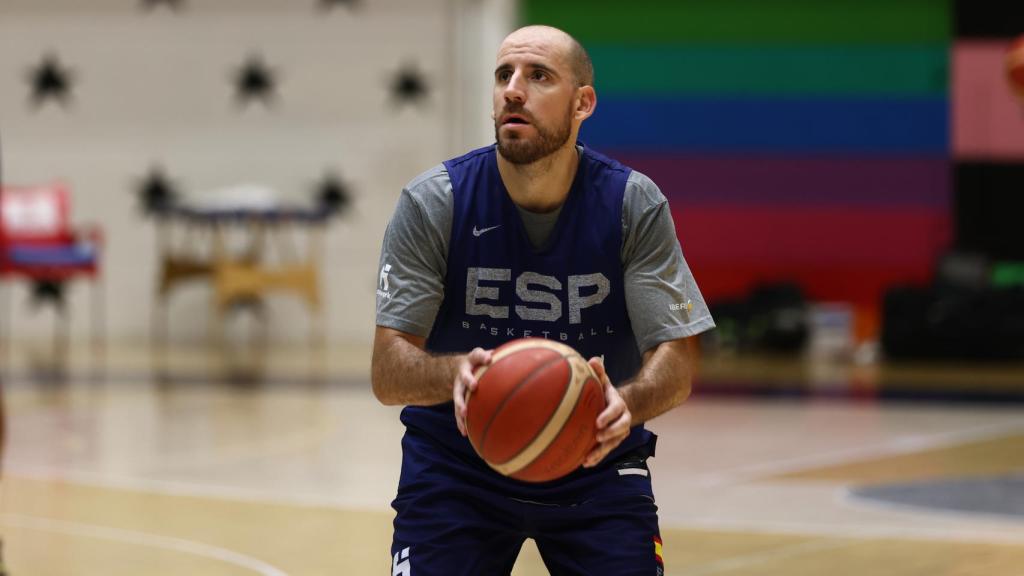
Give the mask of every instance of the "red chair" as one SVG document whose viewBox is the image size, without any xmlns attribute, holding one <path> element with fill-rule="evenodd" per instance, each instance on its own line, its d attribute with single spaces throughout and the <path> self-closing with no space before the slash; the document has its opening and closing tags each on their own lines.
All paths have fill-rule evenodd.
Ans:
<svg viewBox="0 0 1024 576">
<path fill-rule="evenodd" d="M 100 281 L 100 257 L 102 245 L 102 233 L 96 226 L 74 230 L 70 224 L 70 199 L 67 187 L 59 182 L 51 185 L 6 187 L 0 188 L 0 279 L 22 278 L 35 284 L 48 283 L 62 285 L 81 276 L 92 281 L 93 303 L 92 319 L 94 341 L 101 342 L 102 287 Z M 61 298 L 56 303 L 62 320 L 63 334 L 67 334 L 67 318 Z"/>
</svg>

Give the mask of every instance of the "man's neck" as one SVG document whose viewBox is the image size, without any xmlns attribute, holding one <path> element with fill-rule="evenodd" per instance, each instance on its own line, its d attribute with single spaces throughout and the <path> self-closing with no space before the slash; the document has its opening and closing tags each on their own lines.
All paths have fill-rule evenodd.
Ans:
<svg viewBox="0 0 1024 576">
<path fill-rule="evenodd" d="M 576 173 L 579 158 L 574 139 L 570 139 L 565 146 L 548 156 L 531 164 L 513 164 L 497 153 L 498 169 L 505 187 L 514 203 L 531 212 L 543 213 L 553 211 L 563 204 L 569 192 Z"/>
</svg>

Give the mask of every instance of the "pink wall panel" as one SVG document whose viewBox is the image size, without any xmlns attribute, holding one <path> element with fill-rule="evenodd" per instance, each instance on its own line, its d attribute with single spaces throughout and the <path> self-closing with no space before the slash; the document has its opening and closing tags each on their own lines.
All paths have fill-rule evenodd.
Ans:
<svg viewBox="0 0 1024 576">
<path fill-rule="evenodd" d="M 1024 160 L 1024 102 L 1015 98 L 1006 79 L 1005 64 L 1006 54 L 1010 41 L 958 41 L 952 49 L 952 138 L 954 155 L 960 159 L 985 160 Z"/>
<path fill-rule="evenodd" d="M 869 303 L 877 302 L 883 290 L 892 284 L 925 282 L 930 279 L 936 257 L 950 245 L 951 225 L 947 211 L 930 208 L 907 207 L 882 210 L 862 207 L 762 207 L 738 209 L 734 206 L 676 206 L 672 211 L 685 256 L 695 273 L 704 295 L 712 302 L 720 298 L 741 296 L 758 282 L 784 280 L 797 281 L 811 298 Z"/>
<path fill-rule="evenodd" d="M 672 211 L 685 256 L 711 262 L 726 263 L 733 266 L 771 262 L 779 264 L 809 265 L 826 264 L 855 268 L 866 265 L 906 266 L 931 265 L 939 250 L 947 247 L 950 239 L 950 223 L 947 211 L 928 208 L 880 209 L 848 207 L 760 207 L 708 206 L 676 207 Z"/>
</svg>

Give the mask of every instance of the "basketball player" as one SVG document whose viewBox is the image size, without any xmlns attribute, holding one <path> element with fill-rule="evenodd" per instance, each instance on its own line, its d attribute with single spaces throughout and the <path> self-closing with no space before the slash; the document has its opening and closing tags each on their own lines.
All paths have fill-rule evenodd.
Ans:
<svg viewBox="0 0 1024 576">
<path fill-rule="evenodd" d="M 662 572 L 660 536 L 647 459 L 654 454 L 655 439 L 642 423 L 680 404 L 689 395 L 694 359 L 689 338 L 715 326 L 681 253 L 667 202 L 652 180 L 576 142 L 580 126 L 596 109 L 592 64 L 581 45 L 567 33 L 550 27 L 530 26 L 511 33 L 500 46 L 494 75 L 493 110 L 497 143 L 445 162 L 417 177 L 403 190 L 385 234 L 380 264 L 372 374 L 374 392 L 385 405 L 405 405 L 402 471 L 394 506 L 393 575 L 509 575 L 524 539 L 533 538 L 551 574 L 653 576 Z M 476 384 L 472 371 L 490 361 L 491 349 L 511 339 L 533 336 L 567 343 L 587 358 L 604 383 L 608 407 L 597 418 L 599 444 L 576 472 L 555 481 L 531 485 L 496 474 L 475 454 L 465 435 L 465 396 Z"/>
</svg>

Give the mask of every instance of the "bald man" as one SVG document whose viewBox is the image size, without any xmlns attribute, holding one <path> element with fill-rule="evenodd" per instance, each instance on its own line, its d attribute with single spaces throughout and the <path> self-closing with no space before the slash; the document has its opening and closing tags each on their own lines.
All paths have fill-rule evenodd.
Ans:
<svg viewBox="0 0 1024 576">
<path fill-rule="evenodd" d="M 576 39 L 553 27 L 531 26 L 510 33 L 499 49 L 494 76 L 493 109 L 496 143 L 447 161 L 414 178 L 403 190 L 386 232 L 380 260 L 372 379 L 375 396 L 386 405 L 405 405 L 401 418 L 406 427 L 391 554 L 393 575 L 509 575 L 524 539 L 533 538 L 551 574 L 649 576 L 663 572 L 659 527 L 647 459 L 654 454 L 655 438 L 642 424 L 682 403 L 689 395 L 695 360 L 692 338 L 715 325 L 682 255 L 666 200 L 652 180 L 576 141 L 581 124 L 594 113 L 597 101 L 590 58 Z M 597 418 L 598 443 L 579 470 L 548 483 L 528 484 L 499 475 L 477 456 L 465 436 L 466 394 L 475 388 L 474 370 L 489 363 L 492 349 L 509 340 L 529 336 L 549 338 L 570 345 L 587 358 L 603 382 L 608 406 Z"/>
</svg>

